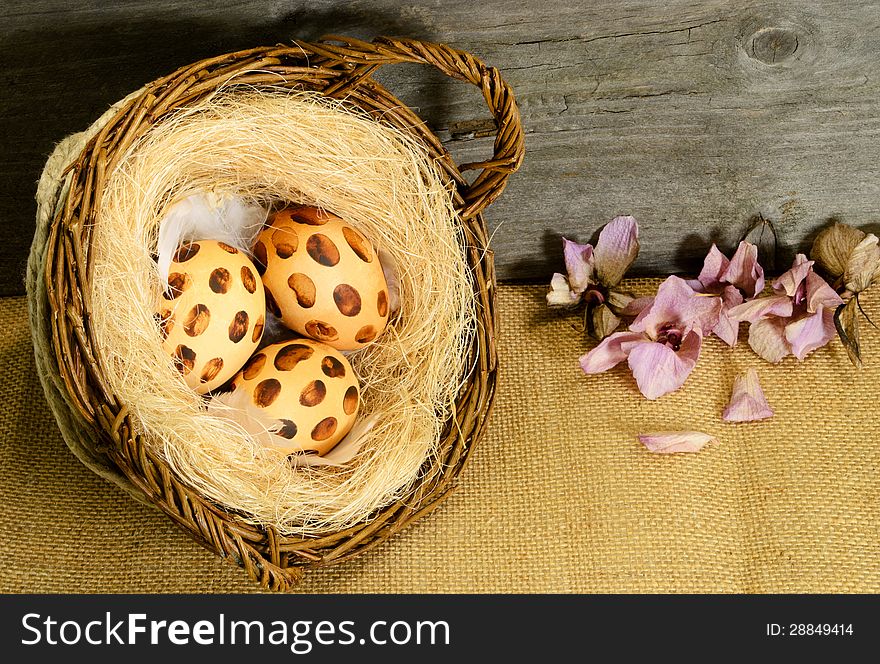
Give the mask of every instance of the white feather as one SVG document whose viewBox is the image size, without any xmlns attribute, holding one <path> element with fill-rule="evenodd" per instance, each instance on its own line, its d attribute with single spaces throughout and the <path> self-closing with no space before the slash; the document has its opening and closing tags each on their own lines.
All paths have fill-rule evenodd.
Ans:
<svg viewBox="0 0 880 664">
<path fill-rule="evenodd" d="M 388 252 L 383 250 L 379 250 L 379 258 L 388 289 L 389 299 L 389 310 L 395 313 L 400 307 L 400 286 L 398 274 L 398 267 L 392 255 Z"/>
<path fill-rule="evenodd" d="M 312 455 L 291 455 L 290 459 L 294 466 L 344 466 L 354 458 L 367 439 L 367 435 L 378 420 L 378 416 L 372 415 L 365 418 L 359 418 L 345 437 L 327 453 L 322 456 Z"/>
<path fill-rule="evenodd" d="M 207 410 L 210 415 L 224 418 L 237 423 L 259 444 L 272 449 L 289 447 L 290 441 L 276 434 L 282 426 L 278 420 L 267 416 L 251 404 L 244 389 L 213 396 L 207 405 Z M 312 454 L 290 454 L 289 458 L 293 466 L 344 466 L 353 459 L 366 440 L 368 434 L 378 420 L 376 415 L 357 419 L 348 433 L 339 443 L 323 456 Z"/>
<path fill-rule="evenodd" d="M 267 217 L 268 211 L 261 206 L 230 194 L 221 194 L 212 191 L 195 193 L 171 205 L 160 223 L 157 248 L 159 276 L 163 283 L 167 283 L 169 269 L 173 256 L 182 243 L 201 240 L 217 240 L 236 247 L 249 255 L 251 248 Z"/>
</svg>

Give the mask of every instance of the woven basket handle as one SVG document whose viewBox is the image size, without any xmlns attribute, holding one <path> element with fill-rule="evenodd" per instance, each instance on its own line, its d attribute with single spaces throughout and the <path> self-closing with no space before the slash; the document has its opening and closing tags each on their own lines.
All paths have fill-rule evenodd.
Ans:
<svg viewBox="0 0 880 664">
<path fill-rule="evenodd" d="M 466 219 L 478 214 L 495 201 L 505 188 L 508 177 L 520 167 L 524 153 L 524 137 L 520 114 L 511 89 L 496 68 L 487 66 L 471 54 L 451 48 L 447 45 L 416 40 L 379 37 L 371 43 L 345 37 L 331 35 L 308 45 L 309 49 L 323 56 L 355 65 L 353 75 L 324 92 L 328 94 L 339 94 L 370 74 L 381 65 L 409 62 L 432 65 L 448 76 L 471 83 L 482 90 L 485 101 L 495 120 L 497 128 L 492 159 L 460 165 L 459 171 L 482 169 L 472 184 L 460 183 L 460 193 L 463 200 L 458 206 L 460 215 Z"/>
</svg>

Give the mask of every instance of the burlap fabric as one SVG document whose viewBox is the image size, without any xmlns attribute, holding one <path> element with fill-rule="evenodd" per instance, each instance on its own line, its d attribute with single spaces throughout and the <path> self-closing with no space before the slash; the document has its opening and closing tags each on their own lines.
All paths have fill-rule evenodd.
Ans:
<svg viewBox="0 0 880 664">
<path fill-rule="evenodd" d="M 866 368 L 854 371 L 837 341 L 798 364 L 792 357 L 776 368 L 762 362 L 743 344 L 733 351 L 711 338 L 696 369 L 682 390 L 652 403 L 639 396 L 625 367 L 600 376 L 585 377 L 575 361 L 588 345 L 572 327 L 577 319 L 546 313 L 541 286 L 503 286 L 499 289 L 501 381 L 489 431 L 461 479 L 458 491 L 433 515 L 349 564 L 308 573 L 300 590 L 304 592 L 880 592 L 880 450 L 877 389 L 880 384 L 880 333 L 864 331 Z M 63 443 L 36 376 L 24 298 L 0 300 L 3 405 L 0 409 L 0 530 L 4 545 L 0 592 L 246 592 L 256 590 L 242 572 L 192 542 L 158 511 L 137 501 L 81 464 Z M 719 420 L 735 373 L 755 365 L 777 416 L 763 423 L 732 425 Z M 641 431 L 695 429 L 717 434 L 721 442 L 695 455 L 658 456 L 647 453 L 634 438 Z M 870 298 L 867 310 L 880 320 L 880 298 Z M 634 282 L 629 285 L 645 291 L 658 282 Z"/>
</svg>

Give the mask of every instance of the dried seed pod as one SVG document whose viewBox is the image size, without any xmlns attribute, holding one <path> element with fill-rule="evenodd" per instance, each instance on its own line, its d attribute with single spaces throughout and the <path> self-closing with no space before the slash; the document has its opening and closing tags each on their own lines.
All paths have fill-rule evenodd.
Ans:
<svg viewBox="0 0 880 664">
<path fill-rule="evenodd" d="M 591 319 L 593 336 L 600 341 L 614 332 L 619 326 L 621 321 L 606 304 L 600 304 L 592 308 Z"/>
<path fill-rule="evenodd" d="M 822 230 L 815 239 L 810 253 L 811 257 L 833 282 L 838 282 L 846 272 L 849 259 L 853 251 L 866 237 L 865 233 L 849 225 L 836 222 L 834 224 Z"/>
<path fill-rule="evenodd" d="M 858 302 L 857 297 L 853 297 L 845 304 L 838 307 L 834 315 L 834 323 L 840 339 L 852 364 L 858 367 L 862 367 L 858 313 Z"/>
<path fill-rule="evenodd" d="M 871 286 L 880 270 L 880 247 L 878 247 L 878 238 L 872 234 L 867 234 L 852 250 L 847 261 L 843 277 L 846 290 L 853 293 L 859 293 Z"/>
<path fill-rule="evenodd" d="M 757 246 L 757 261 L 763 267 L 765 271 L 772 270 L 776 267 L 777 243 L 777 237 L 772 222 L 763 218 L 760 214 L 742 240 Z"/>
</svg>

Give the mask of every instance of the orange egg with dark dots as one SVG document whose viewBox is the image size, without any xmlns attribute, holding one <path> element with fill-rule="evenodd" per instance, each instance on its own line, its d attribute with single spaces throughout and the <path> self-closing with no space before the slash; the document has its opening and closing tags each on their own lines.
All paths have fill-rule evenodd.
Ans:
<svg viewBox="0 0 880 664">
<path fill-rule="evenodd" d="M 202 395 L 222 385 L 235 375 L 257 348 L 264 330 L 266 301 L 263 286 L 256 267 L 248 257 L 233 246 L 213 240 L 187 242 L 178 249 L 170 265 L 168 282 L 159 299 L 154 316 L 158 327 L 163 348 L 173 359 L 174 364 L 188 385 Z"/>
<path fill-rule="evenodd" d="M 275 447 L 286 454 L 311 453 L 326 454 L 349 432 L 357 416 L 360 399 L 358 380 L 348 360 L 337 350 L 327 345 L 310 339 L 298 338 L 265 347 L 255 354 L 235 377 L 232 389 L 246 392 L 250 404 L 281 424 L 275 440 Z"/>
<path fill-rule="evenodd" d="M 366 237 L 342 218 L 314 207 L 287 207 L 273 214 L 267 226 L 259 235 L 253 251 L 266 290 L 267 306 L 289 329 L 342 350 L 355 350 L 375 340 L 385 329 L 389 318 L 388 289 L 376 249 Z"/>
</svg>

